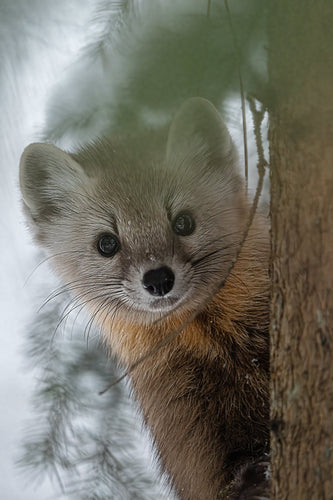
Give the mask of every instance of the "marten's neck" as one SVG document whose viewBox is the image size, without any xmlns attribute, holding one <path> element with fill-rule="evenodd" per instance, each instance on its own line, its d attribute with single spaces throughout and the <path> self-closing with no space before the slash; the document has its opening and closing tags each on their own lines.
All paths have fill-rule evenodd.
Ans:
<svg viewBox="0 0 333 500">
<path fill-rule="evenodd" d="M 231 481 L 237 468 L 259 453 L 263 454 L 268 440 L 267 429 L 268 411 L 268 374 L 267 343 L 263 338 L 264 332 L 247 331 L 242 327 L 240 344 L 225 332 L 220 355 L 203 357 L 198 357 L 193 353 L 168 347 L 164 348 L 158 359 L 150 359 L 133 371 L 132 377 L 133 387 L 141 406 L 145 420 L 152 432 L 163 466 L 169 473 L 181 499 L 192 500 L 216 499 L 220 490 Z M 202 334 L 213 337 L 220 334 L 211 323 L 211 316 L 203 314 L 196 320 L 197 328 L 202 330 Z"/>
<path fill-rule="evenodd" d="M 261 250 L 252 248 L 252 260 L 240 257 L 224 288 L 217 294 L 201 314 L 169 344 L 137 366 L 131 376 L 135 394 L 140 403 L 146 424 L 150 427 L 163 468 L 169 473 L 172 482 L 182 500 L 203 500 L 229 497 L 218 495 L 232 481 L 237 468 L 267 450 L 269 409 L 268 400 L 269 371 L 268 362 L 268 275 Z M 123 333 L 118 337 L 115 327 L 113 340 L 118 346 L 118 355 L 128 365 L 141 355 L 154 348 L 171 328 L 178 326 L 178 322 L 169 321 L 149 327 L 123 326 Z M 250 250 L 248 243 L 246 250 Z"/>
</svg>

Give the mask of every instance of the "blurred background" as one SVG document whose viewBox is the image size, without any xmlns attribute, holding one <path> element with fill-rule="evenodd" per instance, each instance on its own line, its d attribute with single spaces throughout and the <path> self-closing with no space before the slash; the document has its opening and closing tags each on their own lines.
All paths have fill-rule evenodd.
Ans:
<svg viewBox="0 0 333 500">
<path fill-rule="evenodd" d="M 0 388 L 1 408 L 0 435 L 1 442 L 0 453 L 0 496 L 6 500 L 23 499 L 45 499 L 54 496 L 54 488 L 47 479 L 34 482 L 29 477 L 22 475 L 15 464 L 22 451 L 20 447 L 27 422 L 32 413 L 31 397 L 36 381 L 35 374 L 26 365 L 23 353 L 27 326 L 36 309 L 38 289 L 27 279 L 37 261 L 36 251 L 31 242 L 25 224 L 22 219 L 18 187 L 18 164 L 23 148 L 37 136 L 43 124 L 46 97 L 51 86 L 78 51 L 83 40 L 83 27 L 88 17 L 91 6 L 88 2 L 58 2 L 57 6 L 51 2 L 31 1 L 9 1 L 1 0 L 0 5 L 0 86 L 1 112 L 0 117 L 1 128 L 0 191 L 0 288 L 1 334 L 0 364 L 1 368 Z"/>
</svg>

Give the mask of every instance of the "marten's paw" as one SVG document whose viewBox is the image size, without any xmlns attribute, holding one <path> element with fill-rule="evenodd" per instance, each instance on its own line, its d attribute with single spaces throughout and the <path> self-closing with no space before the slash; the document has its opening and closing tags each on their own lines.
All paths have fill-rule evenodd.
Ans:
<svg viewBox="0 0 333 500">
<path fill-rule="evenodd" d="M 268 455 L 264 455 L 252 462 L 246 464 L 238 471 L 232 484 L 229 488 L 222 493 L 220 498 L 226 500 L 270 500 L 270 464 Z"/>
</svg>

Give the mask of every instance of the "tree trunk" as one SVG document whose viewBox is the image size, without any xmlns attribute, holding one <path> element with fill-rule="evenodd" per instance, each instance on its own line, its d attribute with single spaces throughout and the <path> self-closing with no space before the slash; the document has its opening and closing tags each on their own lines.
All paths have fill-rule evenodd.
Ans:
<svg viewBox="0 0 333 500">
<path fill-rule="evenodd" d="M 269 29 L 270 129 L 272 248 L 271 395 L 272 499 L 304 500 L 329 499 L 333 498 L 333 306 L 333 135 L 332 118 L 333 114 L 332 91 L 332 2 L 328 0 L 270 0 Z"/>
</svg>

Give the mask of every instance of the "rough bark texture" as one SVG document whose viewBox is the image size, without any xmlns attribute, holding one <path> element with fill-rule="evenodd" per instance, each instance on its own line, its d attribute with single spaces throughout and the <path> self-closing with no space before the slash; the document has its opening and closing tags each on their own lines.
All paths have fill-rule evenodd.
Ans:
<svg viewBox="0 0 333 500">
<path fill-rule="evenodd" d="M 333 114 L 332 91 L 332 1 L 272 0 L 269 25 L 269 65 L 271 89 L 270 110 L 271 211 L 272 221 L 272 280 L 271 359 L 272 387 L 271 413 L 272 425 L 271 443 L 272 449 L 272 499 L 333 499 L 333 336 L 332 332 L 333 314 L 333 178 L 332 118 Z"/>
</svg>

